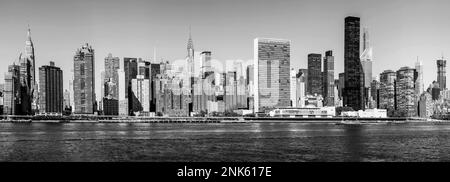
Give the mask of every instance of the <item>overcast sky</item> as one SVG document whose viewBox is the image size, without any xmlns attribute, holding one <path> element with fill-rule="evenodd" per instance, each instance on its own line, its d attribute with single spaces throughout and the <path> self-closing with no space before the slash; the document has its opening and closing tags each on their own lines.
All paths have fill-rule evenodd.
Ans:
<svg viewBox="0 0 450 182">
<path fill-rule="evenodd" d="M 368 27 L 374 56 L 373 70 L 374 76 L 387 69 L 397 70 L 403 66 L 414 66 L 418 55 L 424 66 L 424 79 L 426 88 L 436 77 L 436 60 L 442 56 L 450 56 L 450 1 L 445 0 L 229 0 L 65 0 L 0 0 L 0 7 L 0 83 L 4 83 L 4 74 L 7 70 L 7 66 L 16 61 L 20 52 L 24 52 L 27 25 L 30 24 L 35 50 L 37 68 L 53 60 L 64 72 L 64 85 L 67 89 L 72 67 L 75 50 L 87 42 L 95 48 L 96 70 L 103 70 L 104 60 L 108 53 L 121 58 L 126 57 L 140 57 L 146 59 L 153 58 L 153 51 L 155 47 L 158 61 L 162 58 L 170 60 L 184 59 L 187 54 L 186 47 L 191 25 L 195 51 L 211 51 L 213 59 L 224 61 L 237 59 L 246 60 L 253 59 L 253 39 L 257 37 L 271 37 L 291 40 L 291 66 L 296 69 L 307 67 L 307 53 L 323 53 L 327 50 L 333 50 L 335 56 L 336 78 L 339 72 L 343 72 L 344 26 L 344 18 L 349 15 L 361 17 L 361 27 Z M 98 97 L 100 89 L 100 71 L 96 71 Z"/>
</svg>

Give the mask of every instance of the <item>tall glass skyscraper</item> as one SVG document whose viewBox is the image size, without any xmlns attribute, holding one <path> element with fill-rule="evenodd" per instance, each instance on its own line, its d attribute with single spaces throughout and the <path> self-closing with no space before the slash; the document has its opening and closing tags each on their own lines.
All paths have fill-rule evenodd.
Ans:
<svg viewBox="0 0 450 182">
<path fill-rule="evenodd" d="M 345 17 L 345 34 L 344 57 L 344 67 L 345 79 L 344 96 L 343 105 L 347 107 L 351 107 L 355 110 L 365 110 L 364 91 L 364 73 L 362 65 L 360 61 L 360 17 Z"/>
<path fill-rule="evenodd" d="M 323 90 L 322 87 L 322 61 L 321 54 L 308 54 L 308 78 L 307 85 L 308 83 L 307 89 L 308 87 L 308 94 L 313 95 L 317 94 L 318 95 L 322 95 Z"/>
<path fill-rule="evenodd" d="M 288 40 L 265 38 L 256 38 L 254 41 L 254 67 L 255 89 L 254 106 L 255 113 L 268 111 L 274 108 L 283 107 L 289 107 L 290 105 L 290 52 L 290 41 Z"/>
</svg>

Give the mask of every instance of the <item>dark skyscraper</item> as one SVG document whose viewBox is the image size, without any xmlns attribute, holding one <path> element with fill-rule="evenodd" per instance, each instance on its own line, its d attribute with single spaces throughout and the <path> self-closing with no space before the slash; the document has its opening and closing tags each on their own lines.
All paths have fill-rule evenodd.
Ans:
<svg viewBox="0 0 450 182">
<path fill-rule="evenodd" d="M 133 100 L 136 101 L 135 96 L 132 92 L 131 85 L 131 83 L 132 79 L 136 79 L 138 74 L 138 65 L 137 58 L 129 58 L 125 57 L 124 60 L 125 83 L 125 96 L 128 100 L 128 106 L 129 114 L 132 115 L 133 101 Z"/>
<path fill-rule="evenodd" d="M 96 100 L 95 91 L 95 78 L 94 80 L 95 70 L 94 49 L 86 43 L 82 48 L 77 50 L 74 57 L 74 90 L 75 112 L 77 114 L 93 114 L 96 110 L 95 104 Z"/>
<path fill-rule="evenodd" d="M 323 90 L 324 106 L 334 106 L 334 97 L 335 99 L 334 90 L 335 86 L 334 71 L 334 57 L 332 51 L 330 50 L 325 53 L 324 62 L 323 81 Z"/>
<path fill-rule="evenodd" d="M 307 93 L 311 95 L 317 94 L 318 95 L 322 95 L 323 90 L 322 89 L 322 73 L 321 69 L 322 65 L 321 60 L 321 54 L 309 54 L 308 57 L 308 80 L 307 85 L 308 83 L 307 90 L 308 88 Z"/>
<path fill-rule="evenodd" d="M 49 114 L 62 114 L 63 110 L 63 102 L 64 98 L 63 93 L 63 74 L 62 70 L 54 65 L 54 62 L 50 62 L 50 65 L 46 65 L 39 68 L 39 112 Z"/>
<path fill-rule="evenodd" d="M 446 60 L 442 59 L 441 60 L 437 60 L 437 81 L 441 90 L 446 90 Z"/>
<path fill-rule="evenodd" d="M 126 98 L 128 98 L 130 94 L 128 93 L 129 91 L 128 87 L 129 88 L 131 89 L 131 81 L 132 79 L 136 79 L 138 73 L 137 58 L 129 58 L 125 57 L 124 60 L 124 67 L 125 77 L 125 81 L 126 95 L 125 93 Z"/>
<path fill-rule="evenodd" d="M 345 34 L 344 57 L 344 62 L 345 82 L 343 106 L 351 107 L 355 110 L 365 110 L 364 103 L 364 74 L 362 66 L 360 60 L 360 17 L 345 17 Z"/>
</svg>

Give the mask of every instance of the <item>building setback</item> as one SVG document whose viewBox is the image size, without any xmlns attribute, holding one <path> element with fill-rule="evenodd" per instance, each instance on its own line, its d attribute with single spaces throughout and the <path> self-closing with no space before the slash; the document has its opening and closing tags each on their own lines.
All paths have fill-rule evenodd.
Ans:
<svg viewBox="0 0 450 182">
<path fill-rule="evenodd" d="M 94 49 L 86 43 L 86 44 L 76 51 L 74 58 L 74 78 L 73 87 L 75 106 L 75 114 L 93 114 L 95 111 L 95 103 L 96 99 L 95 92 L 95 78 L 94 80 L 95 70 Z"/>
<path fill-rule="evenodd" d="M 289 81 L 290 69 L 290 41 L 286 40 L 262 38 L 256 38 L 254 41 L 254 69 L 255 86 L 254 109 L 255 113 L 268 111 L 278 107 L 290 107 L 290 85 Z"/>
<path fill-rule="evenodd" d="M 308 79 L 307 84 L 308 84 L 307 88 L 308 88 L 307 94 L 312 95 L 321 95 L 323 94 L 322 83 L 323 82 L 322 77 L 322 61 L 321 54 L 309 54 L 308 57 Z"/>
<path fill-rule="evenodd" d="M 364 72 L 360 60 L 360 17 L 345 17 L 345 34 L 344 57 L 344 64 L 345 82 L 345 86 L 343 96 L 343 105 L 347 107 L 351 107 L 355 110 L 365 110 L 364 87 Z"/>
<path fill-rule="evenodd" d="M 50 62 L 50 65 L 41 66 L 39 69 L 39 112 L 47 114 L 62 114 L 64 108 L 63 103 L 64 105 L 63 81 L 63 72 L 60 68 L 55 66 L 54 62 Z"/>
</svg>

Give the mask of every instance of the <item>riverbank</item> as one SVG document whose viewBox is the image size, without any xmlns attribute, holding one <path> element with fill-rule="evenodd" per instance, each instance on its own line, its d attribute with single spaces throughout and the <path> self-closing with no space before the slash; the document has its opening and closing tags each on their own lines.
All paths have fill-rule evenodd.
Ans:
<svg viewBox="0 0 450 182">
<path fill-rule="evenodd" d="M 440 120 L 420 118 L 408 118 L 404 117 L 400 118 L 396 117 L 386 118 L 360 118 L 342 117 L 320 118 L 302 118 L 280 117 L 125 117 L 103 116 L 48 116 L 44 117 L 40 116 L 2 116 L 0 123 L 331 123 L 339 123 L 343 121 L 356 121 L 365 124 L 402 123 L 450 123 L 450 120 Z"/>
</svg>

